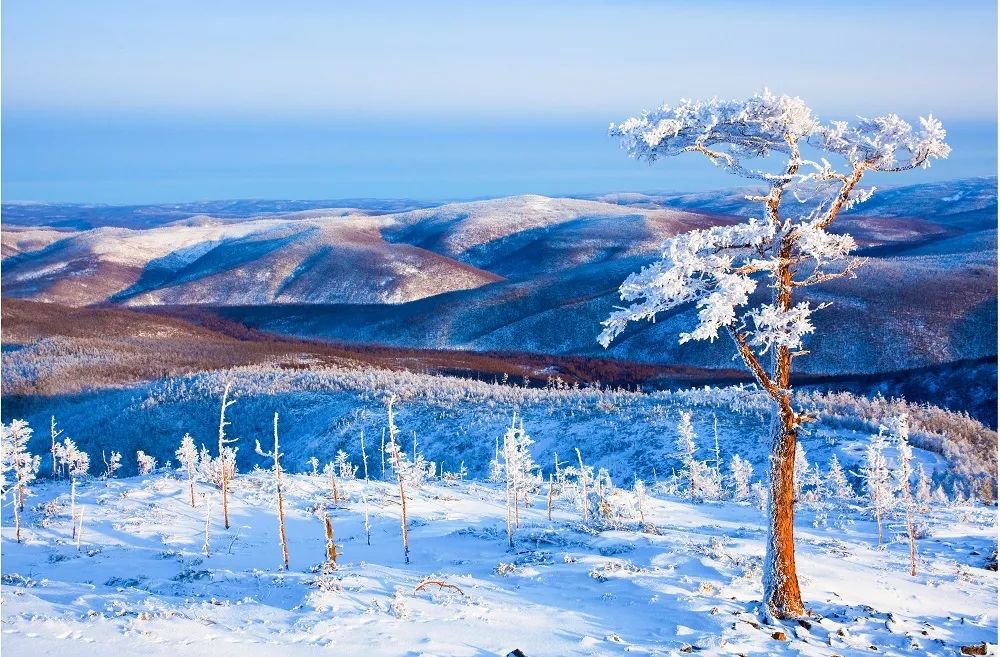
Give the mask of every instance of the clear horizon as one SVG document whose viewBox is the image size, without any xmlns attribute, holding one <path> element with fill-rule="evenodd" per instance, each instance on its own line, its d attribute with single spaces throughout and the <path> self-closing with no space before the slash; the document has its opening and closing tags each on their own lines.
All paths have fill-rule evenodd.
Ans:
<svg viewBox="0 0 1000 657">
<path fill-rule="evenodd" d="M 312 199 L 362 197 L 444 200 L 536 193 L 551 195 L 631 191 L 700 191 L 744 184 L 694 157 L 674 158 L 651 167 L 628 159 L 606 135 L 607 124 L 681 97 L 743 97 L 765 88 L 803 97 L 824 120 L 896 111 L 910 122 L 930 112 L 944 120 L 955 153 L 929 170 L 892 177 L 892 185 L 997 174 L 996 5 L 988 2 L 910 3 L 903 12 L 891 3 L 848 2 L 837 7 L 775 13 L 765 2 L 676 3 L 668 6 L 642 2 L 516 3 L 502 7 L 440 2 L 423 5 L 295 2 L 281 11 L 264 2 L 106 2 L 95 8 L 62 0 L 26 4 L 5 4 L 3 27 L 3 200 L 127 204 L 238 198 Z M 809 49 L 795 45 L 808 36 Z"/>
</svg>

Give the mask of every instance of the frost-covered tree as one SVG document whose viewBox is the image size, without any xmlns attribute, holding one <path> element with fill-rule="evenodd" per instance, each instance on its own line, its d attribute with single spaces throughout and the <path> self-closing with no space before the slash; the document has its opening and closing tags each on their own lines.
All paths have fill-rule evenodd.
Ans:
<svg viewBox="0 0 1000 657">
<path fill-rule="evenodd" d="M 227 382 L 224 391 L 220 407 L 220 416 L 218 434 L 218 451 L 213 470 L 214 478 L 222 493 L 224 528 L 229 530 L 228 501 L 228 495 L 231 482 L 235 477 L 237 473 L 236 457 L 238 448 L 228 446 L 239 439 L 228 438 L 226 434 L 226 427 L 232 423 L 226 419 L 226 410 L 237 402 L 228 399 L 231 386 L 231 382 Z"/>
<path fill-rule="evenodd" d="M 659 260 L 628 277 L 619 290 L 627 306 L 615 310 L 605 322 L 599 341 L 606 347 L 633 321 L 652 320 L 661 312 L 690 303 L 698 305 L 698 319 L 694 329 L 680 334 L 680 342 L 717 339 L 721 330 L 730 336 L 741 359 L 774 404 L 770 445 L 769 526 L 764 571 L 764 616 L 797 617 L 804 613 L 794 558 L 794 454 L 799 427 L 812 419 L 795 406 L 790 377 L 794 358 L 806 355 L 805 337 L 816 330 L 811 315 L 822 306 L 797 298 L 801 288 L 839 278 L 853 277 L 860 261 L 849 256 L 856 244 L 851 236 L 829 232 L 840 212 L 870 197 L 874 190 L 858 187 L 867 172 L 895 172 L 928 166 L 932 158 L 945 158 L 950 152 L 941 123 L 932 117 L 922 118 L 919 131 L 895 114 L 857 121 L 821 123 L 802 99 L 766 92 L 741 101 L 683 101 L 675 106 L 665 106 L 609 128 L 632 157 L 650 162 L 685 153 L 700 153 L 729 172 L 762 184 L 766 189 L 749 199 L 760 203 L 763 216 L 741 224 L 694 230 L 665 241 Z M 750 301 L 763 279 L 772 296 L 768 301 Z M 818 161 L 803 157 L 804 146 L 820 154 Z M 843 163 L 836 166 L 826 159 L 833 156 Z"/>
<path fill-rule="evenodd" d="M 879 432 L 873 436 L 866 450 L 861 472 L 865 487 L 865 495 L 868 508 L 876 519 L 878 531 L 878 544 L 883 545 L 883 518 L 892 503 L 893 494 L 889 470 L 885 455 L 885 449 L 887 444 L 884 427 L 880 427 Z"/>
<path fill-rule="evenodd" d="M 289 557 L 284 515 L 284 501 L 282 483 L 283 470 L 280 460 L 283 455 L 280 451 L 278 428 L 279 414 L 275 412 L 273 418 L 273 431 L 274 443 L 271 451 L 265 452 L 262 448 L 259 440 L 256 441 L 255 450 L 258 455 L 266 458 L 273 459 L 272 470 L 274 477 L 274 484 L 280 543 L 284 570 L 288 570 L 289 564 Z"/>
<path fill-rule="evenodd" d="M 77 529 L 76 500 L 76 489 L 80 478 L 88 475 L 90 464 L 89 455 L 78 448 L 73 440 L 66 437 L 61 444 L 57 444 L 56 451 L 60 471 L 65 472 L 71 478 L 71 518 L 73 525 L 73 537 L 75 540 Z"/>
<path fill-rule="evenodd" d="M 338 450 L 335 456 L 334 465 L 337 471 L 338 475 L 341 479 L 355 479 L 358 468 L 350 463 L 349 456 L 344 450 Z"/>
<path fill-rule="evenodd" d="M 824 486 L 829 497 L 836 500 L 849 500 L 855 497 L 854 491 L 847 479 L 846 475 L 835 453 L 831 458 L 827 475 L 824 482 Z"/>
<path fill-rule="evenodd" d="M 794 496 L 796 500 L 801 499 L 803 495 L 805 485 L 810 473 L 810 466 L 803 446 L 801 442 L 796 442 L 793 470 L 793 478 Z"/>
<path fill-rule="evenodd" d="M 58 440 L 63 433 L 63 430 L 57 428 L 55 416 L 53 414 L 50 418 L 50 438 L 51 444 L 50 448 L 51 460 L 52 476 L 55 477 L 59 474 L 58 458 L 57 454 Z"/>
<path fill-rule="evenodd" d="M 696 437 L 692 421 L 692 413 L 685 411 L 681 411 L 677 430 L 676 449 L 675 453 L 681 464 L 681 475 L 687 484 L 686 488 L 687 498 L 695 497 L 697 469 L 695 457 L 696 447 L 695 441 Z"/>
<path fill-rule="evenodd" d="M 740 502 L 748 500 L 751 494 L 750 482 L 752 474 L 752 464 L 735 453 L 730 460 L 730 479 L 732 490 L 734 500 Z"/>
<path fill-rule="evenodd" d="M 907 415 L 900 415 L 888 423 L 888 431 L 897 450 L 898 464 L 894 472 L 894 476 L 900 502 L 904 516 L 910 550 L 911 576 L 916 576 L 916 538 L 914 517 L 916 512 L 916 507 L 911 486 L 913 452 L 909 442 L 909 421 Z"/>
<path fill-rule="evenodd" d="M 932 482 L 925 469 L 923 463 L 918 463 L 915 469 L 917 482 L 916 482 L 915 499 L 920 510 L 926 512 L 929 508 L 931 502 L 933 498 L 932 487 Z"/>
<path fill-rule="evenodd" d="M 184 469 L 188 479 L 191 506 L 195 508 L 195 479 L 198 471 L 199 455 L 192 437 L 187 432 L 183 437 L 180 445 L 175 454 L 182 468 Z"/>
<path fill-rule="evenodd" d="M 118 470 L 122 467 L 122 456 L 120 452 L 112 450 L 109 461 L 104 452 L 102 450 L 102 459 L 105 465 L 105 471 L 103 475 L 105 479 L 113 478 Z"/>
<path fill-rule="evenodd" d="M 513 529 L 520 526 L 519 502 L 524 501 L 526 504 L 528 494 L 538 489 L 541 484 L 541 480 L 531 456 L 529 448 L 534 442 L 524 429 L 523 418 L 519 418 L 515 410 L 511 424 L 504 434 L 502 444 L 503 466 L 506 496 L 507 521 L 509 544 L 513 547 Z"/>
<path fill-rule="evenodd" d="M 16 541 L 21 542 L 21 530 L 20 515 L 24 507 L 24 498 L 30 493 L 29 486 L 38 473 L 41 460 L 39 456 L 31 454 L 27 449 L 33 431 L 25 420 L 15 419 L 8 425 L 0 425 L 0 497 L 5 497 L 12 491 Z"/>
<path fill-rule="evenodd" d="M 152 456 L 147 454 L 141 450 L 136 453 L 138 471 L 140 475 L 147 475 L 152 473 L 155 469 L 158 461 Z"/>
<path fill-rule="evenodd" d="M 387 409 L 389 441 L 385 446 L 383 451 L 390 457 L 396 474 L 400 497 L 401 509 L 401 529 L 405 563 L 409 564 L 409 548 L 407 522 L 407 502 L 405 490 L 405 477 L 402 465 L 405 458 L 398 441 L 398 428 L 395 422 L 394 405 L 396 401 L 395 395 L 390 395 L 386 401 Z"/>
</svg>

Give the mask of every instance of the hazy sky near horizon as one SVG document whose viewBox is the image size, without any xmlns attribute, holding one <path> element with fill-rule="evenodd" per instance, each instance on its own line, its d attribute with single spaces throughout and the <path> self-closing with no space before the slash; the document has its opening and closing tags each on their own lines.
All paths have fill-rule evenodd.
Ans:
<svg viewBox="0 0 1000 657">
<path fill-rule="evenodd" d="M 841 2 L 828 6 L 799 2 L 736 2 L 354 2 L 225 0 L 79 3 L 66 0 L 6 1 L 3 6 L 3 200 L 140 202 L 242 197 L 325 198 L 356 196 L 458 198 L 530 192 L 554 194 L 633 189 L 706 189 L 735 183 L 698 159 L 681 158 L 651 167 L 627 159 L 606 136 L 607 123 L 681 97 L 741 97 L 768 88 L 804 97 L 824 119 L 895 111 L 910 119 L 932 111 L 951 128 L 954 157 L 929 171 L 897 177 L 899 183 L 996 173 L 996 4 L 992 2 Z"/>
</svg>

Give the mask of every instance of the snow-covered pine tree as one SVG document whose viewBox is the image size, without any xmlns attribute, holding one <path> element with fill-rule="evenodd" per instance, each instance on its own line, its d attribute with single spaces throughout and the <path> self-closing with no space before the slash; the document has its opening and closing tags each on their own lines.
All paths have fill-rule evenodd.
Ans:
<svg viewBox="0 0 1000 657">
<path fill-rule="evenodd" d="M 189 433 L 185 433 L 183 437 L 180 445 L 175 454 L 181 466 L 185 471 L 188 479 L 191 507 L 195 508 L 195 479 L 198 469 L 199 454 L 193 440 Z"/>
<path fill-rule="evenodd" d="M 741 502 L 749 500 L 751 494 L 750 481 L 752 474 L 752 464 L 735 453 L 730 460 L 730 478 L 733 497 L 734 501 Z"/>
<path fill-rule="evenodd" d="M 866 450 L 861 472 L 864 481 L 867 506 L 876 519 L 878 531 L 878 545 L 883 545 L 883 517 L 892 504 L 892 489 L 889 470 L 885 456 L 886 440 L 884 428 L 880 427 L 879 432 L 873 436 Z"/>
<path fill-rule="evenodd" d="M 280 451 L 278 428 L 279 414 L 275 412 L 273 418 L 273 431 L 274 443 L 271 451 L 265 452 L 257 439 L 254 449 L 258 455 L 266 458 L 273 459 L 272 470 L 274 477 L 274 481 L 280 544 L 284 570 L 288 570 L 289 564 L 289 557 L 284 515 L 284 503 L 282 483 L 282 477 L 283 469 L 279 461 L 283 455 Z"/>
<path fill-rule="evenodd" d="M 888 430 L 898 453 L 898 465 L 894 473 L 896 488 L 899 492 L 899 499 L 904 515 L 910 550 L 910 564 L 911 576 L 916 576 L 917 558 L 914 519 L 916 508 L 910 481 L 913 471 L 912 465 L 913 453 L 912 448 L 909 443 L 909 419 L 905 414 L 892 418 L 888 425 Z"/>
<path fill-rule="evenodd" d="M 157 461 L 153 456 L 147 454 L 141 450 L 136 452 L 137 463 L 137 467 L 139 475 L 149 475 L 156 469 Z"/>
<path fill-rule="evenodd" d="M 105 454 L 102 450 L 102 459 L 105 465 L 105 471 L 103 476 L 106 480 L 114 477 L 116 472 L 122 467 L 122 456 L 120 452 L 112 450 L 110 459 L 109 461 Z"/>
<path fill-rule="evenodd" d="M 29 486 L 36 477 L 41 463 L 40 456 L 32 455 L 28 450 L 28 444 L 32 436 L 32 430 L 26 421 L 14 418 L 9 425 L 0 425 L 0 497 L 6 497 L 9 492 L 13 491 L 13 504 L 16 542 L 21 543 L 21 528 L 20 515 L 24 507 L 24 498 L 30 494 Z"/>
<path fill-rule="evenodd" d="M 839 500 L 850 500 L 855 498 L 855 494 L 835 453 L 831 458 L 827 475 L 825 479 L 824 486 L 829 496 L 834 499 Z"/>
<path fill-rule="evenodd" d="M 820 306 L 796 300 L 797 289 L 854 275 L 861 261 L 848 257 L 856 245 L 850 235 L 829 233 L 840 212 L 870 197 L 875 191 L 858 187 L 867 172 L 895 172 L 928 166 L 931 159 L 949 156 L 942 124 L 932 117 L 922 118 L 919 132 L 896 115 L 822 124 L 801 99 L 764 92 L 742 101 L 683 101 L 675 107 L 665 106 L 609 128 L 632 157 L 648 161 L 688 153 L 700 153 L 729 172 L 765 185 L 765 192 L 748 197 L 761 205 L 764 217 L 740 224 L 692 230 L 665 241 L 660 260 L 629 276 L 620 289 L 622 300 L 631 305 L 615 310 L 605 322 L 599 340 L 606 348 L 633 321 L 652 320 L 661 312 L 694 302 L 699 307 L 697 327 L 680 335 L 680 341 L 713 340 L 725 329 L 755 380 L 774 402 L 770 446 L 769 527 L 763 573 L 765 618 L 798 618 L 804 614 L 794 557 L 794 455 L 799 426 L 813 419 L 796 408 L 791 377 L 793 358 L 806 356 L 805 337 L 816 330 L 810 317 Z M 762 278 L 772 290 L 771 301 L 747 308 Z M 837 168 L 824 157 L 814 160 L 802 157 L 804 145 L 824 156 L 840 156 L 845 165 Z M 755 169 L 752 160 L 760 160 L 762 169 Z M 799 202 L 787 209 L 788 198 Z"/>
</svg>

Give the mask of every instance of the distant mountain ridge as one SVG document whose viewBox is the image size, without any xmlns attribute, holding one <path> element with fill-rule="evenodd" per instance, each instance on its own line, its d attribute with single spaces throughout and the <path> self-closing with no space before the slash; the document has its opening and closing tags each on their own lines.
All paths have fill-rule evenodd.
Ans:
<svg viewBox="0 0 1000 657">
<path fill-rule="evenodd" d="M 53 205 L 51 225 L 43 225 L 44 207 L 32 205 L 30 226 L 5 221 L 3 232 L 3 295 L 70 305 L 182 306 L 196 304 L 261 330 L 350 342 L 373 342 L 406 347 L 487 351 L 519 351 L 614 358 L 700 367 L 732 367 L 730 348 L 723 340 L 680 347 L 675 335 L 691 322 L 692 308 L 664 314 L 656 323 L 633 326 L 606 352 L 594 340 L 600 322 L 617 302 L 617 286 L 631 272 L 652 261 L 662 240 L 690 229 L 734 222 L 749 211 L 742 191 L 679 195 L 614 194 L 583 198 L 554 198 L 532 195 L 422 207 L 375 201 L 366 209 L 288 207 L 289 213 L 247 218 L 235 214 L 263 209 L 252 202 L 213 204 L 222 218 L 195 204 L 165 215 L 151 228 L 100 227 L 84 230 L 65 229 L 68 213 Z M 851 232 L 870 261 L 857 278 L 809 289 L 813 299 L 834 302 L 817 316 L 819 331 L 809 342 L 814 354 L 800 362 L 804 371 L 828 374 L 867 373 L 923 367 L 996 355 L 997 178 L 981 178 L 887 189 L 839 221 L 839 229 Z M 132 207 L 128 216 L 148 216 Z"/>
</svg>

